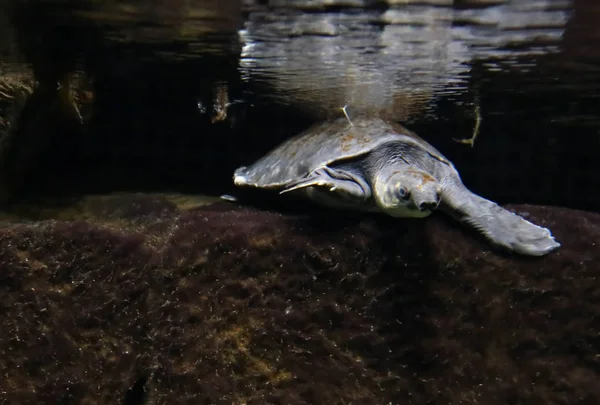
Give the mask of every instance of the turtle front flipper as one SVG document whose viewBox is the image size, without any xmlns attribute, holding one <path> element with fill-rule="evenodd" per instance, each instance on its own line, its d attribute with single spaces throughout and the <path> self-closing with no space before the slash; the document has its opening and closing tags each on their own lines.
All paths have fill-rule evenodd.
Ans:
<svg viewBox="0 0 600 405">
<path fill-rule="evenodd" d="M 349 171 L 324 166 L 309 173 L 306 177 L 288 184 L 279 194 L 282 194 L 301 189 L 305 189 L 315 187 L 325 189 L 341 197 L 348 199 L 366 200 L 372 196 L 371 189 L 365 180 Z"/>
<path fill-rule="evenodd" d="M 448 213 L 462 223 L 476 230 L 493 244 L 510 251 L 524 255 L 535 256 L 543 256 L 560 247 L 560 243 L 556 242 L 548 229 L 536 225 L 488 200 L 473 193 L 462 184 L 453 182 L 443 188 L 442 201 L 439 208 Z"/>
</svg>

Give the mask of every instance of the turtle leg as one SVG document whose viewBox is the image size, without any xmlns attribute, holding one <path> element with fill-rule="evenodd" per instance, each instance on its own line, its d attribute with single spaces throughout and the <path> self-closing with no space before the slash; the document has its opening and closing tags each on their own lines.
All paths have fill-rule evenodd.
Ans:
<svg viewBox="0 0 600 405">
<path fill-rule="evenodd" d="M 493 244 L 506 250 L 524 255 L 535 256 L 542 256 L 560 247 L 560 243 L 556 242 L 548 229 L 536 225 L 513 213 L 493 202 L 477 195 L 468 190 L 462 183 L 456 182 L 444 188 L 440 209 L 448 213 L 462 223 L 476 230 Z"/>
<path fill-rule="evenodd" d="M 297 190 L 312 187 L 325 188 L 332 192 L 349 199 L 354 199 L 365 200 L 371 197 L 371 189 L 367 182 L 359 176 L 349 171 L 331 168 L 327 166 L 323 166 L 311 172 L 305 177 L 300 180 L 288 184 L 286 188 L 279 193 L 282 194 Z"/>
</svg>

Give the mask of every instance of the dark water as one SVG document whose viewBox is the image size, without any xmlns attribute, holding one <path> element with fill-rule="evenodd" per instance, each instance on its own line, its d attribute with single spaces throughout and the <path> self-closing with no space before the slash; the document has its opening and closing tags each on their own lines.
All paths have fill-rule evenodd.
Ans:
<svg viewBox="0 0 600 405">
<path fill-rule="evenodd" d="M 19 1 L 5 2 L 0 19 L 1 129 L 4 135 L 20 127 L 7 160 L 12 194 L 57 194 L 122 190 L 162 190 L 201 193 L 229 192 L 233 168 L 251 161 L 316 120 L 339 115 L 341 106 L 349 105 L 350 111 L 375 110 L 414 129 L 454 161 L 469 188 L 499 202 L 550 204 L 600 210 L 600 126 L 597 101 L 600 84 L 600 40 L 596 28 L 600 18 L 600 8 L 593 0 L 467 1 L 217 1 Z M 78 112 L 50 94 L 42 94 L 18 115 L 33 81 L 73 85 Z M 472 136 L 478 112 L 483 121 L 473 147 L 455 141 Z"/>
</svg>

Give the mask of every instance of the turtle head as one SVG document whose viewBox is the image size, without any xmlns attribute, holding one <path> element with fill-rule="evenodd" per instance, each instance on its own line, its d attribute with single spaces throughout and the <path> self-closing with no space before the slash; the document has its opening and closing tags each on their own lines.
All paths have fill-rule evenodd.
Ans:
<svg viewBox="0 0 600 405">
<path fill-rule="evenodd" d="M 432 210 L 436 209 L 439 204 L 441 195 L 441 188 L 439 182 L 429 174 L 421 170 L 405 165 L 397 166 L 393 165 L 392 167 L 381 169 L 374 179 L 374 192 L 376 202 L 384 212 L 392 216 L 401 217 L 424 217 L 430 214 Z"/>
</svg>

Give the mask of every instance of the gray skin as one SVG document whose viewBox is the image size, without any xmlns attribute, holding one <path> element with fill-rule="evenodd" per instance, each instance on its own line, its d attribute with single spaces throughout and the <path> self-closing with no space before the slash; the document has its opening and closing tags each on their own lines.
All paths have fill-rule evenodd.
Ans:
<svg viewBox="0 0 600 405">
<path fill-rule="evenodd" d="M 454 165 L 432 146 L 402 126 L 375 118 L 354 119 L 352 125 L 344 118 L 319 124 L 284 143 L 251 165 L 238 168 L 234 174 L 234 185 L 278 190 L 282 193 L 302 195 L 318 203 L 337 208 L 381 212 L 399 218 L 420 218 L 428 216 L 436 209 L 445 212 L 463 224 L 476 230 L 494 245 L 509 251 L 529 256 L 542 256 L 560 247 L 548 229 L 536 225 L 488 200 L 473 193 L 464 186 Z"/>
</svg>

